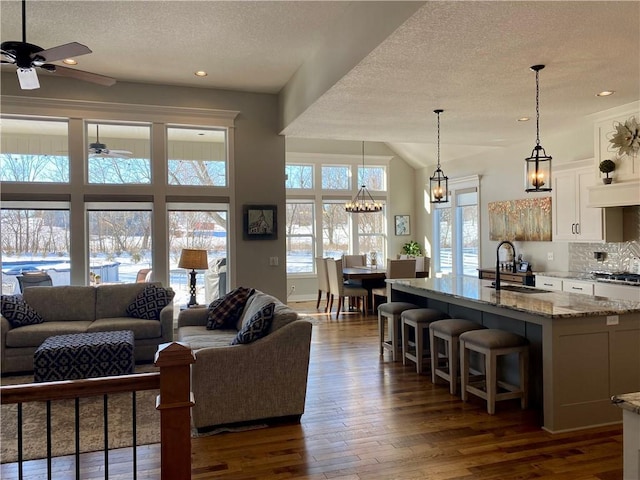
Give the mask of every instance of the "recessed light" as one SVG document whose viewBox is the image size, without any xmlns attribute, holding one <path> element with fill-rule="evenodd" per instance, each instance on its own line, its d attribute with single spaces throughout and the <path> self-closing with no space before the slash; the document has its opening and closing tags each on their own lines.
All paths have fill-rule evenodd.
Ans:
<svg viewBox="0 0 640 480">
<path fill-rule="evenodd" d="M 204 77 L 208 75 L 207 72 L 203 71 L 197 71 L 193 74 L 200 77 Z"/>
<path fill-rule="evenodd" d="M 604 97 L 612 95 L 616 92 L 615 91 L 611 91 L 605 90 L 606 91 L 602 91 L 596 94 L 596 96 L 600 97 Z"/>
<path fill-rule="evenodd" d="M 530 120 L 530 118 L 525 116 L 526 117 L 521 117 L 516 120 L 519 122 L 525 122 Z"/>
<path fill-rule="evenodd" d="M 63 62 L 64 64 L 69 65 L 77 65 L 78 62 L 76 60 L 72 59 L 68 58 L 70 59 L 64 59 Z"/>
</svg>

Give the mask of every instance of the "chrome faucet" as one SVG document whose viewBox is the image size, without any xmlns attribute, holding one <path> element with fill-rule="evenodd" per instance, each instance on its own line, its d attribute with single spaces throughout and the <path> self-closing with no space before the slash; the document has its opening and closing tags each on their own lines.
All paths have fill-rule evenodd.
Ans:
<svg viewBox="0 0 640 480">
<path fill-rule="evenodd" d="M 496 252 L 496 263 L 495 286 L 495 290 L 500 290 L 500 262 L 499 251 L 502 245 L 507 244 L 510 246 L 513 252 L 513 256 L 514 260 L 513 265 L 513 272 L 516 273 L 516 261 L 515 263 L 516 253 L 515 246 L 509 241 L 503 241 L 498 244 Z"/>
</svg>

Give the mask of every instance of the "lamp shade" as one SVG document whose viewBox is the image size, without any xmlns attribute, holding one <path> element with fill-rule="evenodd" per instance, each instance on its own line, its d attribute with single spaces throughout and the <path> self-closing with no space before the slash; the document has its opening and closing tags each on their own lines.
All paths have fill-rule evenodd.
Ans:
<svg viewBox="0 0 640 480">
<path fill-rule="evenodd" d="M 178 268 L 203 270 L 208 268 L 207 250 L 198 249 L 182 249 L 180 258 Z"/>
</svg>

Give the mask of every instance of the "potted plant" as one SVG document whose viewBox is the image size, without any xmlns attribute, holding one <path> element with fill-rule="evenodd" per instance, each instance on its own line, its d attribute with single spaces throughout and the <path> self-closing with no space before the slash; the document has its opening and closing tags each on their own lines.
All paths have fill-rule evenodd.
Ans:
<svg viewBox="0 0 640 480">
<path fill-rule="evenodd" d="M 420 244 L 418 242 L 411 240 L 403 245 L 402 249 L 402 253 L 407 255 L 414 256 L 420 256 L 422 253 L 422 248 Z"/>
<path fill-rule="evenodd" d="M 615 163 L 610 159 L 606 159 L 599 163 L 599 168 L 600 172 L 605 173 L 607 177 L 602 179 L 604 184 L 608 184 L 612 183 L 612 178 L 609 177 L 609 173 L 613 172 L 616 167 Z"/>
</svg>

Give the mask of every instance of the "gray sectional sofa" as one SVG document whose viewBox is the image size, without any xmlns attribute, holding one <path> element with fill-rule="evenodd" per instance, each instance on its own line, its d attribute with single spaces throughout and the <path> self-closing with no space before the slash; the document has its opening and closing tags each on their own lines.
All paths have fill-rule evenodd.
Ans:
<svg viewBox="0 0 640 480">
<path fill-rule="evenodd" d="M 277 419 L 298 421 L 304 412 L 312 329 L 311 323 L 298 317 L 297 313 L 274 297 L 256 290 L 249 298 L 235 329 L 206 329 L 208 308 L 194 308 L 181 311 L 178 318 L 177 340 L 191 346 L 197 361 L 191 366 L 192 386 L 195 402 L 192 411 L 193 424 L 201 433 L 222 425 L 258 422 Z M 230 344 L 240 329 L 260 310 L 271 302 L 275 303 L 274 319 L 266 336 L 247 344 L 234 345 Z"/>
<path fill-rule="evenodd" d="M 130 330 L 134 332 L 135 342 L 135 362 L 152 362 L 159 344 L 173 341 L 173 303 L 161 309 L 159 321 L 132 317 L 127 312 L 127 308 L 145 288 L 150 283 L 132 283 L 94 286 L 68 286 L 34 287 L 26 288 L 23 294 L 23 300 L 37 312 L 45 321 L 37 324 L 14 327 L 4 316 L 0 317 L 1 353 L 1 373 L 5 373 L 33 371 L 33 357 L 36 349 L 49 337 L 56 335 L 91 332 L 122 330 Z"/>
</svg>

